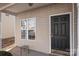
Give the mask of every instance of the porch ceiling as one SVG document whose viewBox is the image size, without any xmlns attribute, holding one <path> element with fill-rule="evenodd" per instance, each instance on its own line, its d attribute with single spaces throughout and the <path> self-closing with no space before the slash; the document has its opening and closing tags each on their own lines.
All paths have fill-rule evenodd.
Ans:
<svg viewBox="0 0 79 59">
<path fill-rule="evenodd" d="M 32 5 L 28 5 L 31 3 L 0 3 L 0 11 L 5 12 L 12 13 L 16 14 L 21 13 L 25 11 L 26 11 L 36 8 L 44 6 L 49 5 L 49 3 L 32 3 Z"/>
<path fill-rule="evenodd" d="M 0 8 L 1 8 L 6 5 L 10 3 L 0 3 Z"/>
</svg>

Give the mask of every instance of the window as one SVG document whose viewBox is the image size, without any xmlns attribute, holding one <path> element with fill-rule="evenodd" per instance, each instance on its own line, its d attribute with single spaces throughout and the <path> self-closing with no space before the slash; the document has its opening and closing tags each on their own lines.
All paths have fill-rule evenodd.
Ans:
<svg viewBox="0 0 79 59">
<path fill-rule="evenodd" d="M 35 40 L 35 35 L 36 23 L 36 18 L 29 18 L 25 20 L 21 20 L 21 39 L 34 40 Z"/>
</svg>

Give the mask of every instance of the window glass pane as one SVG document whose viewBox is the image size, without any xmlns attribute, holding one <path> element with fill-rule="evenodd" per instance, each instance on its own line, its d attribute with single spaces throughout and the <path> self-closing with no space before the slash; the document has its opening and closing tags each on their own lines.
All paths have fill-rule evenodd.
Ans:
<svg viewBox="0 0 79 59">
<path fill-rule="evenodd" d="M 21 30 L 21 39 L 26 39 L 27 32 L 25 31 L 27 30 Z"/>
<path fill-rule="evenodd" d="M 33 29 L 34 31 L 35 27 L 35 18 L 30 18 L 28 21 L 28 29 L 31 30 Z"/>
<path fill-rule="evenodd" d="M 27 29 L 27 20 L 21 20 L 21 29 Z"/>
<path fill-rule="evenodd" d="M 33 30 L 28 30 L 28 39 L 33 40 L 35 39 L 35 31 Z"/>
</svg>

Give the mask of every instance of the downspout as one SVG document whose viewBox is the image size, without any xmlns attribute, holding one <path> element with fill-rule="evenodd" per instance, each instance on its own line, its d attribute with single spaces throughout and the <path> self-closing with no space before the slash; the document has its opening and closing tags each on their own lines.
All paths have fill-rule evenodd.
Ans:
<svg viewBox="0 0 79 59">
<path fill-rule="evenodd" d="M 77 44 L 78 46 L 77 41 L 77 4 L 75 2 L 74 5 L 73 10 L 74 8 L 73 13 L 73 18 L 74 16 L 73 20 L 73 24 L 74 28 L 73 27 L 74 30 L 74 34 L 73 32 L 74 38 L 73 37 L 74 42 L 73 40 L 74 44 L 74 56 L 78 55 L 77 54 Z"/>
<path fill-rule="evenodd" d="M 72 13 L 73 11 L 72 16 L 73 16 L 72 19 L 72 46 L 71 44 L 72 47 L 71 56 L 76 56 L 77 54 L 77 44 L 78 46 L 77 42 L 78 44 L 77 36 L 78 38 L 77 33 L 77 28 L 78 24 L 77 21 L 78 23 L 77 18 L 77 5 L 78 4 L 74 3 L 72 5 Z"/>
</svg>

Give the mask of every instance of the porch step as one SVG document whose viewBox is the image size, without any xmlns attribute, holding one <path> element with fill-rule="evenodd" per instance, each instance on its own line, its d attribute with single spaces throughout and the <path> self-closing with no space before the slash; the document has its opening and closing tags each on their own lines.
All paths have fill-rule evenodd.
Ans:
<svg viewBox="0 0 79 59">
<path fill-rule="evenodd" d="M 63 55 L 55 53 L 51 53 L 50 56 L 66 56 L 64 55 Z"/>
<path fill-rule="evenodd" d="M 71 54 L 68 52 L 57 50 L 52 50 L 52 51 L 51 55 L 60 56 L 69 56 Z"/>
</svg>

